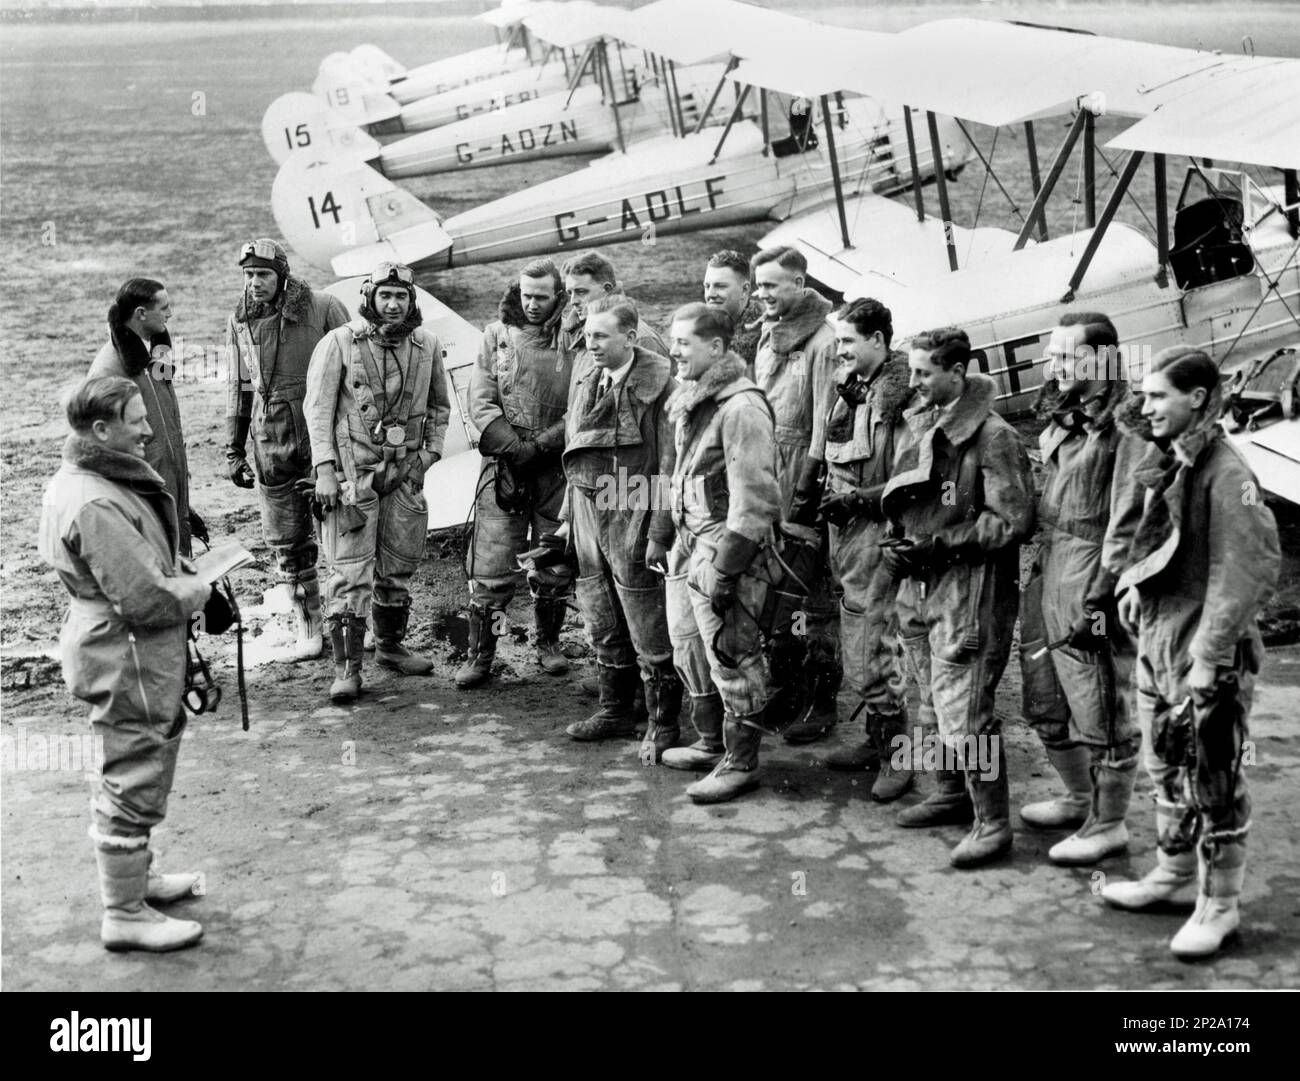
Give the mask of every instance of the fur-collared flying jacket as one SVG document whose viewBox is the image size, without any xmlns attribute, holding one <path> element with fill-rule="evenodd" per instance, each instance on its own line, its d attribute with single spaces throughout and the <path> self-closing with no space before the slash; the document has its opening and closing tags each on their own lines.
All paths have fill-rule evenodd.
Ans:
<svg viewBox="0 0 1300 1081">
<path fill-rule="evenodd" d="M 1119 579 L 1117 595 L 1136 587 L 1142 600 L 1142 652 L 1164 666 L 1186 657 L 1220 668 L 1233 666 L 1242 643 L 1253 653 L 1256 665 L 1263 654 L 1256 619 L 1276 587 L 1280 565 L 1280 548 L 1275 519 L 1265 503 L 1257 479 L 1236 447 L 1226 438 L 1218 422 L 1222 409 L 1222 390 L 1215 387 L 1194 424 L 1167 448 L 1152 442 L 1136 473 L 1145 492 L 1144 510 L 1131 544 L 1130 563 Z"/>
<path fill-rule="evenodd" d="M 840 493 L 855 491 L 864 506 L 863 514 L 872 519 L 882 515 L 880 504 L 885 485 L 892 475 L 896 457 L 911 441 L 911 432 L 905 418 L 905 411 L 916 403 L 906 356 L 896 351 L 887 358 L 871 380 L 861 404 L 854 407 L 837 393 L 829 412 L 822 445 L 811 448 L 812 455 L 827 462 L 827 490 Z M 837 378 L 837 387 L 850 378 L 848 371 L 842 369 Z"/>
<path fill-rule="evenodd" d="M 726 530 L 763 545 L 771 541 L 780 518 L 781 497 L 776 474 L 774 424 L 770 407 L 758 387 L 744 375 L 745 363 L 730 351 L 697 381 L 683 383 L 669 404 L 670 417 L 675 425 L 676 458 L 672 481 L 673 520 L 679 531 L 698 537 L 717 538 Z"/>
</svg>

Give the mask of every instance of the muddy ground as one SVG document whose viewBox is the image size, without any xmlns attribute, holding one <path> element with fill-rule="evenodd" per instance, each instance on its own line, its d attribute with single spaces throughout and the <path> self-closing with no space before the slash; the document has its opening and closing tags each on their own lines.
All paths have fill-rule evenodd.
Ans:
<svg viewBox="0 0 1300 1081">
<path fill-rule="evenodd" d="M 450 686 L 464 636 L 457 534 L 433 536 L 417 582 L 412 643 L 435 657 L 433 678 L 403 681 L 368 669 L 369 695 L 351 710 L 326 704 L 327 662 L 250 668 L 251 732 L 239 731 L 228 648 L 216 652 L 228 703 L 189 729 L 168 822 L 156 839 L 167 865 L 203 870 L 207 894 L 183 906 L 208 929 L 202 948 L 169 957 L 111 956 L 100 950 L 81 761 L 43 769 L 41 755 L 84 732 L 84 710 L 65 694 L 50 654 L 64 606 L 60 586 L 35 556 L 35 518 L 64 433 L 58 395 L 82 373 L 103 339 L 106 306 L 122 279 L 143 272 L 166 279 L 184 349 L 214 349 L 239 285 L 234 251 L 246 236 L 275 232 L 267 201 L 274 172 L 257 131 L 262 108 L 282 90 L 306 87 L 324 53 L 370 39 L 410 63 L 484 44 L 485 32 L 468 20 L 363 19 L 7 28 L 0 50 L 3 114 L 5 302 L 0 318 L 9 383 L 3 409 L 3 507 L 0 511 L 0 645 L 3 657 L 2 891 L 3 973 L 6 989 L 783 988 L 1293 987 L 1300 985 L 1295 792 L 1300 775 L 1300 738 L 1296 734 L 1300 649 L 1274 650 L 1256 708 L 1255 825 L 1242 944 L 1210 965 L 1178 965 L 1164 948 L 1180 917 L 1118 915 L 1099 903 L 1093 873 L 1051 868 L 1044 854 L 1056 837 L 1020 831 L 1011 861 L 971 875 L 948 870 L 945 856 L 960 831 L 900 832 L 866 794 L 870 779 L 835 776 L 816 764 L 824 749 L 773 748 L 762 792 L 723 808 L 695 808 L 683 794 L 684 776 L 639 766 L 632 743 L 592 747 L 568 742 L 562 728 L 592 708 L 575 681 L 591 669 L 576 616 L 563 635 L 576 667 L 565 680 L 542 676 L 523 637 L 531 615 L 518 604 L 493 687 L 465 694 Z M 270 577 L 253 498 L 224 479 L 223 385 L 200 378 L 179 387 L 197 506 L 217 534 L 238 534 L 258 558 L 237 582 L 253 618 L 252 659 L 262 662 L 287 633 L 257 602 Z M 1081 26 L 1236 49 L 1241 32 L 1294 56 L 1297 34 L 1284 8 L 1187 7 L 1158 15 L 1141 7 L 1071 9 Z M 653 319 L 692 296 L 704 258 L 723 245 L 751 250 L 762 227 L 609 250 Z M 414 185 L 447 214 L 575 167 L 556 162 Z M 1008 724 L 1013 800 L 1041 799 L 1050 787 L 1041 750 L 1015 719 L 1019 690 L 1013 665 L 998 702 Z M 422 283 L 478 325 L 492 318 L 506 268 L 489 266 Z M 1298 615 L 1296 520 L 1287 516 L 1288 574 L 1273 614 L 1279 643 Z M 1104 865 L 1101 874 L 1140 874 L 1152 860 L 1152 822 L 1135 811 L 1132 855 Z M 873 6 L 860 23 L 890 28 L 945 12 Z M 1063 22 L 1062 8 L 1021 6 L 1005 12 Z M 955 191 L 972 206 L 979 192 L 960 183 Z"/>
</svg>

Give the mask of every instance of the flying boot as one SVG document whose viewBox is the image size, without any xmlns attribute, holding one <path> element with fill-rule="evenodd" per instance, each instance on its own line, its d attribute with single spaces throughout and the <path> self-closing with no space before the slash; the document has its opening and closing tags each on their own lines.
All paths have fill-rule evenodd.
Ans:
<svg viewBox="0 0 1300 1081">
<path fill-rule="evenodd" d="M 639 751 L 641 761 L 646 764 L 660 762 L 667 751 L 675 746 L 680 735 L 680 725 L 679 721 L 684 689 L 681 681 L 670 661 L 655 668 L 644 685 L 648 723 Z"/>
<path fill-rule="evenodd" d="M 759 749 L 763 731 L 744 723 L 745 719 L 729 713 L 724 713 L 723 738 L 725 750 L 722 758 L 709 774 L 686 788 L 687 795 L 696 803 L 715 803 L 728 801 L 760 785 Z"/>
<path fill-rule="evenodd" d="M 1246 852 L 1244 842 L 1207 844 L 1204 840 L 1197 847 L 1199 887 L 1196 908 L 1193 914 L 1171 940 L 1170 947 L 1174 955 L 1185 960 L 1205 958 L 1216 954 L 1226 939 L 1236 933 L 1240 924 L 1239 899 L 1244 883 Z"/>
<path fill-rule="evenodd" d="M 1009 787 L 1005 766 L 1005 751 L 1000 742 L 997 778 L 988 779 L 978 772 L 978 768 L 965 770 L 966 782 L 975 814 L 975 820 L 969 834 L 954 849 L 950 855 L 950 864 L 956 868 L 967 869 L 983 865 L 1009 852 L 1014 841 L 1009 819 Z"/>
<path fill-rule="evenodd" d="M 1092 777 L 1091 808 L 1088 818 L 1077 832 L 1053 846 L 1048 853 L 1049 859 L 1056 864 L 1083 866 L 1095 864 L 1105 857 L 1125 851 L 1130 841 L 1126 821 L 1136 775 L 1137 755 L 1125 759 L 1113 760 L 1101 756 L 1091 766 Z"/>
<path fill-rule="evenodd" d="M 878 802 L 889 802 L 899 798 L 913 787 L 915 774 L 912 768 L 895 768 L 893 761 L 896 751 L 895 744 L 898 737 L 905 737 L 908 723 L 908 715 L 905 707 L 897 714 L 883 714 L 869 715 L 867 723 L 876 745 L 879 762 L 879 771 L 871 789 L 871 798 Z"/>
<path fill-rule="evenodd" d="M 468 615 L 469 630 L 466 661 L 455 673 L 455 683 L 458 688 L 467 689 L 481 685 L 490 677 L 492 662 L 496 652 L 498 641 L 495 624 L 497 620 L 497 614 L 504 610 L 471 603 Z"/>
<path fill-rule="evenodd" d="M 359 697 L 362 684 L 362 672 L 363 644 L 366 622 L 364 617 L 346 613 L 329 617 L 328 621 L 335 672 L 335 678 L 330 687 L 329 694 L 332 701 L 339 704 L 351 703 Z"/>
<path fill-rule="evenodd" d="M 710 772 L 719 764 L 725 751 L 723 739 L 723 708 L 720 696 L 717 692 L 701 696 L 691 696 L 691 720 L 699 739 L 688 747 L 676 747 L 663 751 L 662 763 L 670 768 L 681 770 Z"/>
<path fill-rule="evenodd" d="M 1112 906 L 1128 910 L 1141 910 L 1160 904 L 1183 907 L 1197 903 L 1197 856 L 1191 844 L 1179 843 L 1180 826 L 1185 816 L 1192 813 L 1189 807 L 1158 800 L 1156 807 L 1157 839 L 1157 866 L 1140 880 L 1108 882 L 1101 890 L 1101 897 Z"/>
<path fill-rule="evenodd" d="M 557 676 L 567 674 L 570 663 L 561 650 L 558 639 L 564 622 L 567 606 L 564 597 L 548 597 L 540 595 L 534 598 L 537 655 L 539 664 L 547 674 Z"/>
<path fill-rule="evenodd" d="M 1091 758 L 1088 748 L 1080 743 L 1064 747 L 1048 747 L 1045 754 L 1065 785 L 1066 794 L 1047 800 L 1024 805 L 1019 813 L 1024 824 L 1039 829 L 1056 829 L 1082 826 L 1088 818 L 1093 806 L 1093 785 L 1090 768 Z"/>
<path fill-rule="evenodd" d="M 195 944 L 202 938 L 203 929 L 197 922 L 172 918 L 151 908 L 145 901 L 151 855 L 146 846 L 131 849 L 96 848 L 96 856 L 104 914 L 101 925 L 101 943 L 110 951 L 140 950 L 162 952 L 184 948 Z"/>
<path fill-rule="evenodd" d="M 430 659 L 413 654 L 402 644 L 407 632 L 410 612 L 409 600 L 406 604 L 394 605 L 372 602 L 372 617 L 376 641 L 376 661 L 381 667 L 396 671 L 403 675 L 426 675 L 432 671 L 433 664 Z"/>
<path fill-rule="evenodd" d="M 638 666 L 615 667 L 601 664 L 597 666 L 600 685 L 599 699 L 600 707 L 596 713 L 584 720 L 572 723 L 566 729 L 567 734 L 578 741 L 595 741 L 613 738 L 628 738 L 636 736 L 639 721 L 638 694 L 642 683 Z"/>
</svg>

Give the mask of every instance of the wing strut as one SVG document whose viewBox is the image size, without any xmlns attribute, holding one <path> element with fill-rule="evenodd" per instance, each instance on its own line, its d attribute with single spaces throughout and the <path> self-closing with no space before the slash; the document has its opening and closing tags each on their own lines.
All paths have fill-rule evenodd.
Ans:
<svg viewBox="0 0 1300 1081">
<path fill-rule="evenodd" d="M 1037 220 L 1041 219 L 1045 226 L 1046 218 L 1044 208 L 1082 131 L 1085 121 L 1084 116 L 1087 110 L 1082 108 L 1076 116 L 1070 129 L 1048 172 L 1048 176 L 1029 211 L 1028 216 L 1017 237 L 1012 250 L 1016 251 L 1023 248 Z"/>
<path fill-rule="evenodd" d="M 1166 171 L 1166 154 L 1155 154 L 1153 158 L 1155 181 L 1156 213 L 1156 225 L 1159 267 L 1155 280 L 1161 289 L 1168 286 L 1169 239 L 1168 202 Z"/>
<path fill-rule="evenodd" d="M 694 133 L 697 134 L 702 131 L 726 84 L 730 73 L 739 63 L 738 58 L 733 55 L 728 62 L 727 66 L 704 109 Z"/>
<path fill-rule="evenodd" d="M 620 118 L 618 97 L 615 92 L 613 75 L 609 64 L 605 38 L 600 38 L 598 45 L 598 63 L 602 68 L 610 89 L 610 106 L 615 124 L 617 141 L 620 152 L 626 153 L 625 141 Z"/>
<path fill-rule="evenodd" d="M 677 117 L 678 129 L 683 136 L 687 135 L 680 95 L 676 78 L 675 61 L 669 59 L 667 67 L 669 76 L 669 81 L 672 105 Z"/>
<path fill-rule="evenodd" d="M 821 106 L 826 135 L 837 209 L 843 243 L 846 250 L 852 248 L 847 224 L 841 178 L 837 156 L 827 95 L 823 94 L 821 98 Z"/>
<path fill-rule="evenodd" d="M 1095 116 L 1090 110 L 1085 110 L 1084 142 L 1083 155 L 1085 199 L 1085 217 L 1086 227 L 1091 228 L 1096 227 L 1096 186 L 1095 163 Z"/>
<path fill-rule="evenodd" d="M 1036 199 L 1039 194 L 1042 186 L 1034 125 L 1032 119 L 1024 123 L 1026 150 L 1031 176 L 1032 188 Z M 1045 216 L 1040 216 L 1038 221 L 1040 241 L 1045 241 L 1049 239 Z"/>
<path fill-rule="evenodd" d="M 760 88 L 760 114 L 763 139 L 763 156 L 767 158 L 770 154 L 770 143 L 769 122 L 767 90 Z"/>
<path fill-rule="evenodd" d="M 912 186 L 918 222 L 925 222 L 924 200 L 922 186 L 920 177 L 915 135 L 912 117 L 912 108 L 905 105 L 903 110 L 910 165 L 912 176 Z"/>
<path fill-rule="evenodd" d="M 926 112 L 932 156 L 932 163 L 939 200 L 941 218 L 944 228 L 950 270 L 956 271 L 958 267 L 956 247 L 940 144 L 936 116 L 932 109 Z"/>
<path fill-rule="evenodd" d="M 752 88 L 751 84 L 746 84 L 736 103 L 708 164 L 712 165 L 716 162 L 723 146 L 732 128 L 741 115 L 744 104 Z"/>
<path fill-rule="evenodd" d="M 1099 222 L 1090 235 L 1087 245 L 1074 272 L 1071 277 L 1066 294 L 1062 298 L 1061 303 L 1071 303 L 1104 236 L 1110 223 L 1114 217 L 1144 156 L 1143 151 L 1132 151 L 1130 156 L 1102 212 Z"/>
<path fill-rule="evenodd" d="M 1288 222 L 1290 235 L 1294 238 L 1300 238 L 1300 183 L 1295 169 L 1285 169 L 1284 174 L 1284 197 L 1286 204 L 1286 215 Z"/>
</svg>

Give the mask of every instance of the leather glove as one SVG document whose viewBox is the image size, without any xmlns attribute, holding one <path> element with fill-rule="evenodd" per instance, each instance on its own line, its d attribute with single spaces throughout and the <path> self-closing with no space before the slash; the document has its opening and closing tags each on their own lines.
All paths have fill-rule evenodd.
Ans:
<svg viewBox="0 0 1300 1081">
<path fill-rule="evenodd" d="M 255 486 L 255 475 L 246 458 L 242 457 L 232 457 L 228 455 L 227 461 L 229 478 L 238 488 L 251 489 Z"/>
<path fill-rule="evenodd" d="M 527 470 L 542 451 L 534 440 L 530 438 L 520 439 L 517 446 L 510 458 L 512 466 L 520 470 Z"/>
<path fill-rule="evenodd" d="M 228 476 L 237 487 L 250 489 L 254 486 L 255 476 L 246 459 L 246 444 L 252 418 L 234 415 L 226 417 L 226 426 L 227 438 L 226 453 Z"/>
<path fill-rule="evenodd" d="M 324 509 L 316 496 L 316 483 L 309 475 L 294 481 L 293 485 L 298 495 L 307 501 L 311 513 L 319 523 L 324 521 Z"/>
<path fill-rule="evenodd" d="M 727 529 L 717 548 L 713 559 L 714 579 L 710 595 L 711 608 L 721 618 L 734 606 L 739 577 L 747 570 L 760 549 L 761 545 Z"/>
<path fill-rule="evenodd" d="M 806 455 L 793 493 L 789 518 L 791 522 L 811 527 L 815 525 L 821 489 L 821 473 L 822 463 Z"/>
<path fill-rule="evenodd" d="M 546 553 L 535 558 L 532 563 L 537 570 L 565 565 L 571 562 L 571 555 L 574 551 L 568 536 L 561 536 L 556 533 L 549 533 L 542 536 L 539 541 L 539 547 L 547 549 Z"/>
<path fill-rule="evenodd" d="M 858 490 L 854 489 L 847 492 L 835 492 L 827 491 L 822 497 L 820 505 L 820 515 L 828 523 L 842 527 L 853 519 L 859 516 L 862 502 Z"/>
<path fill-rule="evenodd" d="M 427 470 L 439 461 L 442 456 L 434 452 L 420 451 L 407 455 L 403 462 L 402 473 L 402 481 L 411 481 L 417 488 L 423 484 Z M 429 454 L 430 458 L 428 466 L 424 465 L 423 454 Z"/>
<path fill-rule="evenodd" d="M 517 450 L 520 440 L 512 425 L 502 416 L 494 419 L 481 433 L 478 448 L 482 455 L 492 457 L 500 456 L 511 457 Z"/>
<path fill-rule="evenodd" d="M 922 578 L 941 567 L 943 548 L 931 537 L 899 539 L 882 544 L 882 562 L 892 578 Z"/>
<path fill-rule="evenodd" d="M 210 545 L 210 538 L 208 529 L 203 519 L 196 510 L 191 507 L 188 513 L 189 524 L 192 537 L 202 542 L 206 545 Z"/>
</svg>

